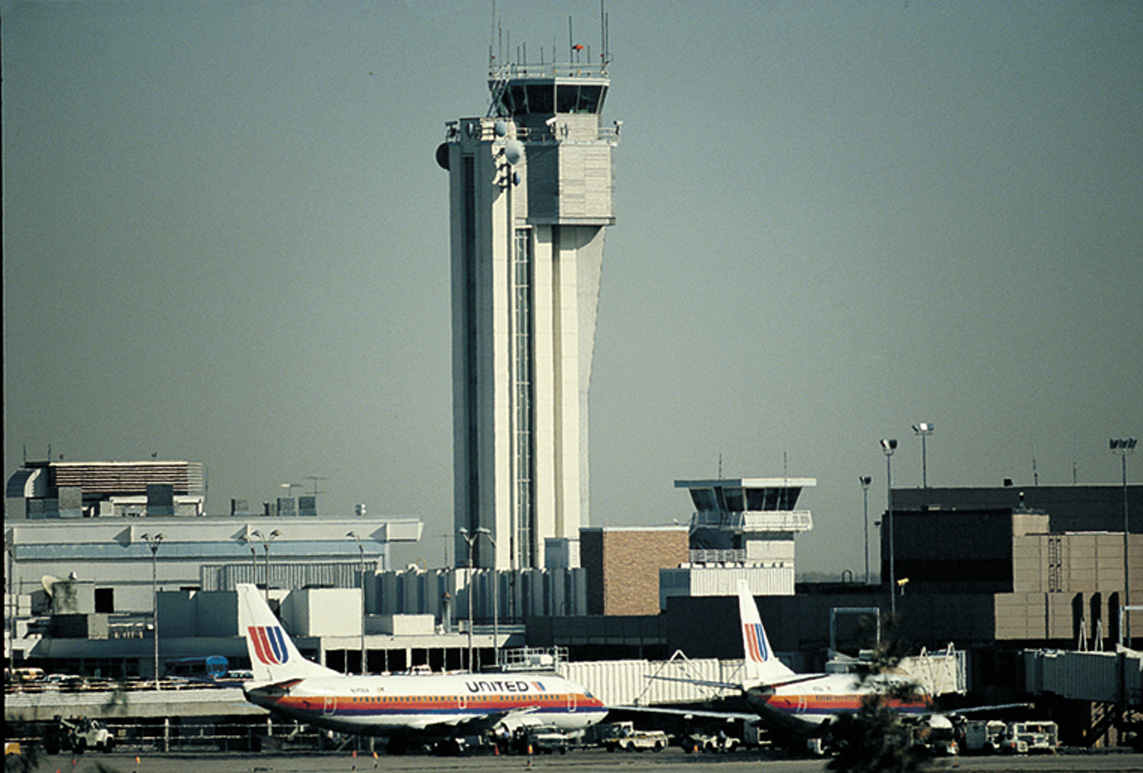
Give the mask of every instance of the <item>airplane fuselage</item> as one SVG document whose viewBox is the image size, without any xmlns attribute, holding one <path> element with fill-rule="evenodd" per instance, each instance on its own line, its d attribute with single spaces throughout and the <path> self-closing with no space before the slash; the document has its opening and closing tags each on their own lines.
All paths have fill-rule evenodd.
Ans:
<svg viewBox="0 0 1143 773">
<path fill-rule="evenodd" d="M 897 684 L 908 684 L 906 680 L 886 679 L 874 679 L 863 682 L 853 674 L 828 674 L 815 679 L 775 688 L 745 686 L 744 691 L 749 703 L 769 725 L 811 733 L 816 727 L 841 715 L 860 711 L 864 702 L 872 696 L 885 693 Z M 886 704 L 896 711 L 908 714 L 921 714 L 931 711 L 931 700 L 923 695 L 909 699 L 887 698 Z"/>
<path fill-rule="evenodd" d="M 245 685 L 246 699 L 273 712 L 317 726 L 343 732 L 383 736 L 420 730 L 444 729 L 478 721 L 483 717 L 504 716 L 509 722 L 526 718 L 526 722 L 567 731 L 581 730 L 601 720 L 608 709 L 581 686 L 552 674 L 494 674 L 308 677 L 287 685 Z"/>
</svg>

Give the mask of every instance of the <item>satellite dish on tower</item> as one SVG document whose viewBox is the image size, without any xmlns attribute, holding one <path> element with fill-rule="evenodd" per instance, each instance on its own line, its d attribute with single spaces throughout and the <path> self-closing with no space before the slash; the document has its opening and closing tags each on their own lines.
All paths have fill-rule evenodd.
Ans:
<svg viewBox="0 0 1143 773">
<path fill-rule="evenodd" d="M 497 120 L 494 125 L 494 130 L 497 137 L 505 137 L 508 131 L 508 127 L 506 121 L 502 120 Z"/>
<path fill-rule="evenodd" d="M 448 143 L 441 143 L 437 148 L 435 152 L 435 159 L 439 166 L 446 171 L 450 168 Z"/>
<path fill-rule="evenodd" d="M 513 139 L 506 142 L 505 149 L 505 157 L 508 163 L 512 165 L 517 165 L 524 159 L 524 146 L 518 141 Z"/>
<path fill-rule="evenodd" d="M 53 596 L 54 588 L 54 584 L 61 582 L 59 578 L 53 575 L 43 575 L 41 578 L 41 584 L 49 598 Z"/>
</svg>

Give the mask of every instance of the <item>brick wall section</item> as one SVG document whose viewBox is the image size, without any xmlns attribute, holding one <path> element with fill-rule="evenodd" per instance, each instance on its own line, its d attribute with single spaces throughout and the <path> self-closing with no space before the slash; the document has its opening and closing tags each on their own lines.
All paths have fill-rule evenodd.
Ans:
<svg viewBox="0 0 1143 773">
<path fill-rule="evenodd" d="M 689 560 L 689 539 L 687 527 L 675 529 L 588 529 L 581 532 L 581 565 L 588 571 L 588 614 L 621 615 L 659 615 L 659 569 L 674 568 Z"/>
</svg>

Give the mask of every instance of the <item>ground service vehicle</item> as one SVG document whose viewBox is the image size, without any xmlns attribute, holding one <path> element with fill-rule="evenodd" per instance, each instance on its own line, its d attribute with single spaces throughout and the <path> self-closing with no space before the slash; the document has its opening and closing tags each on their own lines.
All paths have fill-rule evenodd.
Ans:
<svg viewBox="0 0 1143 773">
<path fill-rule="evenodd" d="M 49 754 L 56 754 L 62 751 L 71 751 L 78 754 L 90 748 L 102 751 L 106 753 L 114 750 L 115 738 L 100 720 L 83 717 L 67 719 L 56 716 L 54 725 L 44 737 L 44 749 Z"/>
<path fill-rule="evenodd" d="M 963 747 L 966 754 L 993 754 L 999 751 L 1008 726 L 1001 720 L 971 720 L 964 724 L 963 733 Z"/>
<path fill-rule="evenodd" d="M 733 752 L 741 746 L 741 740 L 723 733 L 716 734 L 692 733 L 683 740 L 683 749 L 685 753 L 699 752 L 708 753 L 714 753 Z"/>
<path fill-rule="evenodd" d="M 1009 724 L 1002 749 L 1008 753 L 1052 754 L 1057 752 L 1060 745 L 1058 739 L 1058 728 L 1055 722 L 1047 721 L 1029 721 L 1025 722 L 1016 722 Z"/>
<path fill-rule="evenodd" d="M 532 754 L 567 754 L 569 743 L 566 735 L 560 732 L 529 728 L 517 732 L 513 745 L 518 752 L 527 754 L 530 747 Z"/>
<path fill-rule="evenodd" d="M 611 752 L 618 750 L 639 752 L 649 749 L 658 752 L 666 748 L 669 742 L 669 738 L 666 733 L 660 730 L 636 730 L 631 722 L 618 722 L 613 725 L 610 733 L 599 741 L 599 745 Z"/>
<path fill-rule="evenodd" d="M 914 746 L 924 751 L 927 755 L 935 757 L 943 756 L 954 757 L 959 753 L 959 749 L 953 723 L 946 716 L 934 715 L 910 727 L 911 740 Z"/>
</svg>

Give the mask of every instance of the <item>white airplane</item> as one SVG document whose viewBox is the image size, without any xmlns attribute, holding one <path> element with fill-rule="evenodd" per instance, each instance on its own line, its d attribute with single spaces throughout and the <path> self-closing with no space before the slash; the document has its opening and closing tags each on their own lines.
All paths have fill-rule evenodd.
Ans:
<svg viewBox="0 0 1143 773">
<path fill-rule="evenodd" d="M 865 678 L 853 673 L 796 673 L 780 661 L 772 650 L 756 604 L 746 581 L 739 579 L 737 589 L 744 655 L 743 680 L 738 684 L 710 681 L 663 677 L 656 678 L 728 689 L 739 689 L 756 715 L 707 711 L 619 708 L 620 711 L 637 710 L 653 713 L 670 713 L 690 718 L 752 720 L 778 731 L 801 737 L 822 736 L 831 722 L 841 715 L 858 713 L 870 696 L 885 695 L 887 706 L 919 723 L 927 723 L 931 728 L 952 730 L 951 717 L 984 711 L 1027 707 L 1026 702 L 962 709 L 947 713 L 934 711 L 931 698 L 915 681 L 903 675 L 877 674 Z"/>
<path fill-rule="evenodd" d="M 730 720 L 746 720 L 801 737 L 820 735 L 837 716 L 860 711 L 863 701 L 871 695 L 885 693 L 899 686 L 915 687 L 913 680 L 893 675 L 879 675 L 862 680 L 859 675 L 850 673 L 797 673 L 781 662 L 772 650 L 756 604 L 746 581 L 739 579 L 737 589 L 744 655 L 743 678 L 741 683 L 733 683 L 658 676 L 652 678 L 740 691 L 756 714 L 657 708 L 618 707 L 620 712 L 661 713 L 683 716 L 689 719 Z M 931 701 L 927 695 L 921 694 L 909 699 L 890 698 L 888 704 L 900 712 L 917 715 L 931 713 Z"/>
<path fill-rule="evenodd" d="M 339 732 L 387 737 L 389 753 L 401 753 L 412 743 L 435 740 L 447 742 L 501 728 L 510 731 L 522 726 L 553 728 L 566 732 L 581 730 L 600 721 L 609 710 L 584 687 L 550 673 L 503 673 L 444 675 L 356 676 L 341 673 L 304 659 L 253 584 L 237 584 L 239 603 L 248 624 L 245 633 L 254 679 L 242 685 L 247 701 L 289 718 Z"/>
<path fill-rule="evenodd" d="M 910 696 L 903 698 L 889 697 L 886 702 L 888 706 L 903 714 L 923 715 L 932 712 L 932 699 L 922 692 L 914 680 L 901 676 L 885 674 L 873 675 L 863 680 L 860 675 L 851 673 L 798 674 L 783 664 L 772 651 L 756 604 L 745 580 L 738 580 L 738 593 L 744 652 L 744 678 L 740 687 L 751 707 L 757 710 L 763 721 L 770 725 L 811 734 L 840 715 L 860 711 L 864 701 L 873 696 L 899 691 Z"/>
</svg>

